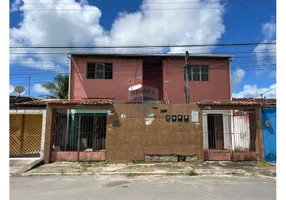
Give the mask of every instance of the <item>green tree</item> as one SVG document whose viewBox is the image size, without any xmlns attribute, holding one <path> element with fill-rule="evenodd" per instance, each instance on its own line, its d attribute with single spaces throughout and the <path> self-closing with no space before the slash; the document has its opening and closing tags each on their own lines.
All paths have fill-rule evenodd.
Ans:
<svg viewBox="0 0 286 200">
<path fill-rule="evenodd" d="M 49 91 L 51 95 L 47 95 L 46 98 L 59 99 L 68 99 L 69 81 L 69 76 L 67 75 L 58 74 L 54 79 L 54 82 L 47 82 L 42 84 L 42 88 L 43 87 Z"/>
</svg>

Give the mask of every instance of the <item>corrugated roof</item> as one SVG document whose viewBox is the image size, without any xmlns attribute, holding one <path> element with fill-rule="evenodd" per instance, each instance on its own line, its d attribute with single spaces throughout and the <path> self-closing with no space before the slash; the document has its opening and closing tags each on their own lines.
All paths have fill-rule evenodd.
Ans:
<svg viewBox="0 0 286 200">
<path fill-rule="evenodd" d="M 183 53 L 176 53 L 158 54 L 149 54 L 123 53 L 109 53 L 91 52 L 70 52 L 69 55 L 78 56 L 99 56 L 118 57 L 185 57 L 185 54 Z M 230 55 L 214 54 L 194 54 L 190 53 L 189 56 L 192 57 L 200 57 L 219 58 L 231 58 L 234 56 Z"/>
<path fill-rule="evenodd" d="M 263 105 L 276 105 L 276 99 L 272 98 L 271 99 L 257 98 L 234 98 L 231 100 L 236 101 L 250 102 L 254 102 L 259 103 Z"/>
<path fill-rule="evenodd" d="M 36 107 L 41 106 L 45 106 L 48 104 L 65 105 L 107 105 L 113 104 L 113 101 L 111 100 L 68 100 L 54 99 L 50 99 L 48 100 L 38 100 L 25 102 L 17 103 L 13 104 L 11 107 L 17 107 L 21 106 L 26 107 L 30 107 L 34 106 Z"/>
<path fill-rule="evenodd" d="M 10 96 L 10 104 L 19 103 L 20 103 L 28 101 L 38 100 L 39 99 L 29 97 L 15 96 Z"/>
<path fill-rule="evenodd" d="M 209 106 L 249 106 L 260 105 L 260 103 L 252 102 L 237 101 L 233 101 L 227 100 L 229 101 L 201 101 L 197 102 L 198 105 Z"/>
<path fill-rule="evenodd" d="M 45 106 L 46 104 L 47 103 L 40 100 L 35 100 L 33 101 L 29 101 L 18 103 L 11 104 L 10 107 L 22 107 L 20 106 L 25 107 L 31 107 L 35 106 L 36 107 Z"/>
<path fill-rule="evenodd" d="M 272 106 L 276 105 L 276 99 L 267 99 L 249 98 L 234 98 L 230 101 L 231 100 L 219 101 L 201 101 L 197 102 L 198 105 L 211 106 L 211 105 L 216 106 L 214 105 L 221 106 L 249 106 L 262 105 L 260 106 L 274 105 Z"/>
<path fill-rule="evenodd" d="M 50 100 L 52 101 L 48 101 L 45 103 L 49 104 L 66 105 L 109 105 L 113 104 L 113 101 L 111 100 Z"/>
</svg>

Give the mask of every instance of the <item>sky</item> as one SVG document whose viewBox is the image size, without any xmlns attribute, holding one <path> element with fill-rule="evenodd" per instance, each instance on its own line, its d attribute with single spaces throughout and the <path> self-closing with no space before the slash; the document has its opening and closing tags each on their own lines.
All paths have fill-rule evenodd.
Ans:
<svg viewBox="0 0 286 200">
<path fill-rule="evenodd" d="M 140 1 L 136 0 L 23 0 L 10 0 L 10 46 L 76 46 L 163 45 L 206 44 L 231 43 L 253 43 L 276 42 L 276 1 L 272 0 L 151 0 Z M 258 97 L 262 94 L 268 98 L 276 98 L 276 45 L 267 45 L 259 44 L 254 46 L 177 48 L 162 49 L 158 48 L 140 49 L 95 49 L 95 51 L 158 53 L 160 52 L 171 53 L 177 52 L 182 53 L 187 50 L 191 53 L 229 54 L 234 56 L 231 63 L 232 97 Z M 12 48 L 10 52 L 10 84 L 14 86 L 22 85 L 27 88 L 26 95 L 38 97 L 49 93 L 40 85 L 45 82 L 51 81 L 57 73 L 67 73 L 69 61 L 65 53 L 73 51 L 87 51 L 87 49 L 22 49 Z"/>
</svg>

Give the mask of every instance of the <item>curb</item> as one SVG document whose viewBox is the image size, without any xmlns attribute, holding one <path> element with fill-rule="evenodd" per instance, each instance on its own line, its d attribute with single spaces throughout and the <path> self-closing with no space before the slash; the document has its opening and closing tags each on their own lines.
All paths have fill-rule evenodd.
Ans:
<svg viewBox="0 0 286 200">
<path fill-rule="evenodd" d="M 254 174 L 248 174 L 246 175 L 238 174 L 224 173 L 220 174 L 200 173 L 195 174 L 197 175 L 190 176 L 186 173 L 180 172 L 164 172 L 160 173 L 156 172 L 114 172 L 107 173 L 109 172 L 103 173 L 97 173 L 90 172 L 86 173 L 63 173 L 65 174 L 59 173 L 24 173 L 18 176 L 24 177 L 41 176 L 109 176 L 116 175 L 125 176 L 129 176 L 130 174 L 130 177 L 135 176 L 184 176 L 195 177 L 199 176 L 206 177 L 216 177 L 220 176 L 231 177 L 246 177 L 244 178 L 254 177 L 269 178 L 276 179 L 276 175 L 275 177 L 271 176 L 260 175 Z"/>
</svg>

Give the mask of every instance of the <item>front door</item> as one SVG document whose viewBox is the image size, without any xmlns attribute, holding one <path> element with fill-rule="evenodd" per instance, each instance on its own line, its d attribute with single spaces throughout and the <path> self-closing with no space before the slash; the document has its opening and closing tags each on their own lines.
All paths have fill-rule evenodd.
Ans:
<svg viewBox="0 0 286 200">
<path fill-rule="evenodd" d="M 263 131 L 264 147 L 265 160 L 269 162 L 276 162 L 276 108 L 263 108 L 262 111 L 262 127 Z"/>
<path fill-rule="evenodd" d="M 224 148 L 224 144 L 223 125 L 223 115 L 221 114 L 208 114 L 207 118 L 208 124 L 208 135 L 209 145 L 209 149 L 214 149 L 223 150 Z"/>
</svg>

